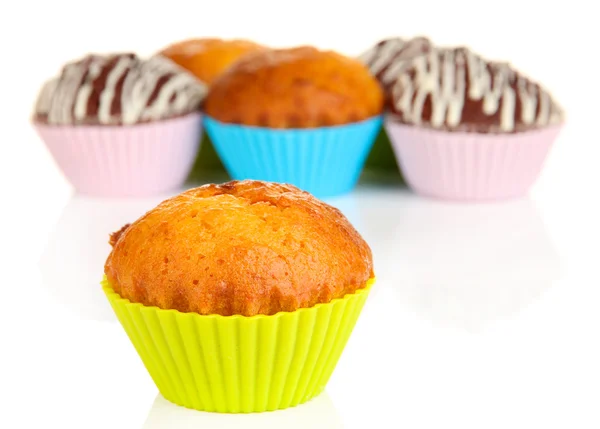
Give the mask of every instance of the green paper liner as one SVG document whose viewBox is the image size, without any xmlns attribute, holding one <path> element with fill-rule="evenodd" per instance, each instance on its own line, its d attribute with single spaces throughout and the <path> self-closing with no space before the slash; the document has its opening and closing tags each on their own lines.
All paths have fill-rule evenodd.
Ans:
<svg viewBox="0 0 600 429">
<path fill-rule="evenodd" d="M 361 184 L 378 185 L 399 185 L 405 187 L 406 183 L 404 178 L 385 128 L 382 128 L 378 135 L 366 161 L 363 173 L 360 180 Z"/>
<path fill-rule="evenodd" d="M 338 361 L 366 300 L 373 280 L 357 292 L 324 304 L 291 312 L 281 312 L 274 315 L 238 316 L 203 315 L 149 307 L 121 298 L 104 279 L 102 283 L 103 289 L 112 307 L 161 394 L 168 400 L 178 405 L 198 410 L 226 413 L 244 413 L 270 411 L 296 406 L 309 400 L 323 391 Z"/>
<path fill-rule="evenodd" d="M 211 174 L 217 174 L 228 175 L 207 133 L 203 131 L 199 152 L 191 171 L 187 179 L 188 182 L 193 182 L 202 181 L 208 173 Z"/>
<path fill-rule="evenodd" d="M 400 174 L 400 172 L 396 157 L 392 148 L 391 143 L 384 128 L 382 128 L 377 137 L 365 164 L 365 168 L 395 173 Z"/>
</svg>

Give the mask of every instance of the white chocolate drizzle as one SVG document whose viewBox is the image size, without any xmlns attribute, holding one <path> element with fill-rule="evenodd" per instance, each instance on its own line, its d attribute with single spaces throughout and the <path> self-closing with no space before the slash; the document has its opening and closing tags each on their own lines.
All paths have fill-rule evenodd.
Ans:
<svg viewBox="0 0 600 429">
<path fill-rule="evenodd" d="M 423 55 L 431 49 L 431 44 L 429 40 L 423 37 L 417 37 L 412 39 L 394 38 L 383 40 L 359 56 L 359 60 L 368 67 L 370 71 L 380 82 L 384 88 L 394 83 L 401 71 L 410 65 L 410 61 L 416 57 Z"/>
<path fill-rule="evenodd" d="M 409 67 L 404 67 L 397 77 L 392 89 L 393 101 L 393 109 L 403 122 L 417 125 L 424 124 L 434 128 L 457 129 L 465 125 L 481 125 L 483 121 L 492 129 L 501 132 L 511 132 L 560 123 L 563 115 L 561 109 L 541 87 L 512 69 L 508 64 L 489 62 L 464 48 L 450 49 L 442 48 L 411 59 Z M 431 114 L 424 115 L 426 106 Z"/>
<path fill-rule="evenodd" d="M 164 119 L 192 112 L 198 109 L 206 94 L 207 87 L 192 75 L 165 57 L 155 56 L 143 61 L 132 54 L 121 54 L 114 56 L 103 56 L 91 55 L 75 62 L 65 65 L 60 76 L 47 82 L 40 92 L 36 106 L 36 116 L 43 118 L 50 124 L 59 125 L 84 124 L 125 125 L 154 120 Z"/>
</svg>

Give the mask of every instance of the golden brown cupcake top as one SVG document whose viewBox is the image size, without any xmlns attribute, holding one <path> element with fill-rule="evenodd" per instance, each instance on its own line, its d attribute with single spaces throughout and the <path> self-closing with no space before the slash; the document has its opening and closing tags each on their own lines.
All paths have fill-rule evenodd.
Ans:
<svg viewBox="0 0 600 429">
<path fill-rule="evenodd" d="M 293 186 L 256 181 L 234 181 L 219 185 L 207 185 L 187 191 L 162 203 L 139 219 L 111 236 L 112 251 L 105 264 L 105 273 L 113 289 L 124 298 L 149 306 L 203 314 L 240 315 L 274 314 L 280 311 L 291 311 L 340 298 L 363 287 L 373 275 L 373 262 L 370 248 L 341 212 Z"/>
<path fill-rule="evenodd" d="M 214 82 L 205 101 L 205 110 L 208 115 L 222 122 L 276 128 L 306 128 L 338 125 L 361 121 L 381 113 L 383 106 L 383 93 L 377 81 L 363 64 L 358 61 L 331 51 L 321 51 L 311 47 L 262 51 L 246 55 L 234 64 Z"/>
<path fill-rule="evenodd" d="M 206 38 L 202 39 L 192 39 L 178 42 L 171 45 L 160 52 L 161 55 L 165 56 L 192 73 L 205 83 L 209 84 L 239 58 L 248 53 L 262 50 L 267 48 L 253 42 L 246 40 L 225 40 L 213 38 Z"/>
</svg>

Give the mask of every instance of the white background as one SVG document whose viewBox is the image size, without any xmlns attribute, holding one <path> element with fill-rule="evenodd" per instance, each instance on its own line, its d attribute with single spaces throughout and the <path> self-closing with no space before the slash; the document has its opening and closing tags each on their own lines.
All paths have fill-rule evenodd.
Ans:
<svg viewBox="0 0 600 429">
<path fill-rule="evenodd" d="M 135 0 L 3 2 L 0 8 L 0 126 L 0 168 L 2 239 L 2 279 L 0 317 L 0 428 L 227 428 L 231 427 L 326 428 L 402 427 L 407 428 L 600 428 L 599 272 L 600 209 L 598 198 L 600 142 L 598 131 L 600 90 L 597 48 L 600 32 L 592 1 L 547 2 L 506 0 L 502 2 L 421 0 L 412 2 L 368 1 L 181 1 L 155 2 Z M 168 403 L 160 397 L 97 287 L 108 248 L 107 234 L 154 206 L 160 199 L 113 201 L 75 197 L 27 121 L 40 83 L 58 71 L 63 62 L 88 53 L 129 50 L 150 54 L 171 42 L 190 37 L 244 37 L 273 46 L 312 44 L 356 56 L 383 36 L 429 35 L 436 43 L 469 45 L 488 57 L 507 60 L 544 83 L 561 100 L 569 119 L 529 200 L 481 206 L 442 204 L 415 197 L 405 189 L 362 185 L 354 195 L 330 201 L 343 209 L 373 247 L 379 280 L 325 394 L 309 404 L 282 412 L 245 416 L 212 415 L 183 410 Z"/>
</svg>

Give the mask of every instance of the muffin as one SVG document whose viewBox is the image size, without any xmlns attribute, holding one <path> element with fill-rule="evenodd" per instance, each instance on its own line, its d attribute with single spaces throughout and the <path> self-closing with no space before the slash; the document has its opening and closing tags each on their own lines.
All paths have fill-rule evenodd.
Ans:
<svg viewBox="0 0 600 429">
<path fill-rule="evenodd" d="M 193 74 L 200 80 L 209 85 L 229 67 L 242 56 L 249 53 L 266 49 L 265 47 L 247 40 L 225 40 L 213 38 L 207 38 L 203 39 L 193 39 L 182 41 L 172 44 L 161 51 L 160 54 L 170 59 Z"/>
<path fill-rule="evenodd" d="M 307 401 L 323 390 L 352 330 L 373 281 L 372 251 L 341 212 L 293 186 L 255 181 L 235 181 L 219 185 L 207 185 L 187 191 L 166 201 L 111 236 L 112 251 L 105 264 L 104 289 L 114 310 L 163 396 L 174 403 L 199 410 L 236 413 L 282 409 Z"/>
<path fill-rule="evenodd" d="M 414 58 L 428 52 L 433 48 L 430 40 L 424 37 L 417 37 L 410 39 L 396 37 L 382 40 L 361 54 L 358 59 L 367 66 L 372 74 L 379 82 L 383 89 L 387 107 L 389 108 L 391 99 L 391 90 L 399 72 Z M 400 173 L 398 165 L 388 135 L 383 127 L 376 139 L 365 165 L 367 169 L 389 173 Z"/>
<path fill-rule="evenodd" d="M 370 148 L 382 122 L 383 94 L 376 80 L 360 62 L 330 51 L 320 51 L 311 47 L 299 47 L 288 49 L 262 51 L 244 56 L 213 82 L 205 101 L 205 126 L 228 172 L 236 179 L 259 179 L 293 184 L 320 197 L 338 195 L 348 192 L 355 186 Z"/>
<path fill-rule="evenodd" d="M 564 120 L 563 110 L 545 89 L 513 68 L 510 64 L 487 60 L 466 48 L 436 48 L 427 54 L 413 58 L 398 74 L 391 91 L 391 113 L 386 120 L 386 127 L 403 172 L 410 186 L 420 194 L 440 198 L 458 200 L 495 200 L 524 196 L 535 181 Z"/>
<path fill-rule="evenodd" d="M 263 46 L 247 40 L 226 40 L 211 38 L 204 39 L 191 39 L 175 43 L 162 50 L 160 54 L 170 59 L 189 71 L 202 81 L 209 85 L 222 73 L 243 55 L 265 49 Z M 223 164 L 216 153 L 208 135 L 204 132 L 200 150 L 190 176 L 190 180 L 200 180 L 207 171 L 214 173 L 226 173 Z"/>
<path fill-rule="evenodd" d="M 129 53 L 106 55 L 90 55 L 65 65 L 59 74 L 44 84 L 37 99 L 32 122 L 58 165 L 78 192 L 99 196 L 136 196 L 157 194 L 176 188 L 185 180 L 198 149 L 201 126 L 200 106 L 206 93 L 206 86 L 170 60 L 159 56 L 143 59 Z"/>
</svg>

